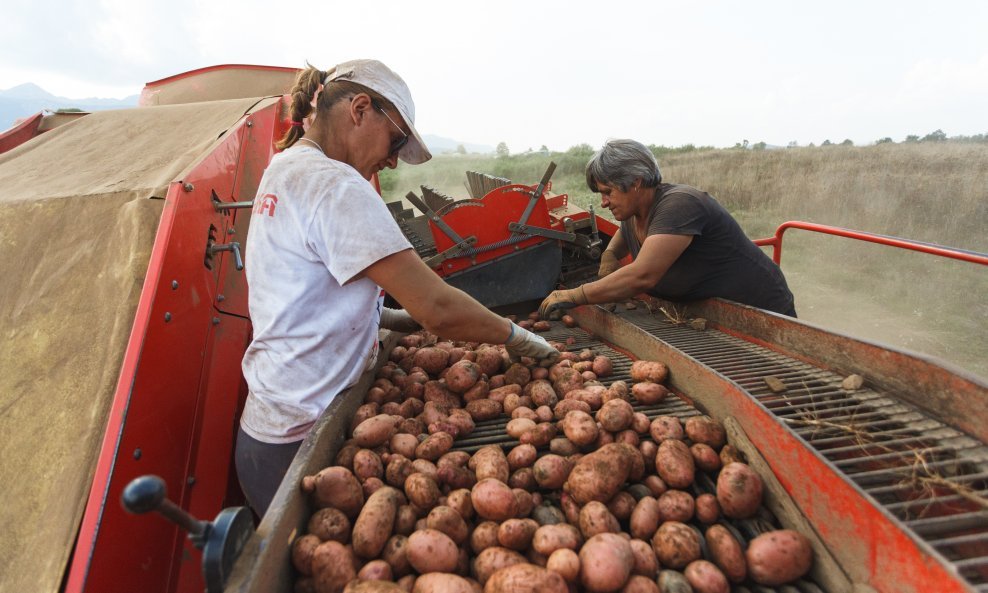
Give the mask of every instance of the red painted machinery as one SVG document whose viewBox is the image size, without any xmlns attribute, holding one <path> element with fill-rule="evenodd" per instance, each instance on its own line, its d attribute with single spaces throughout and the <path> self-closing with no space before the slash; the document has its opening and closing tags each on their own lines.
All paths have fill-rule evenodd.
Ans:
<svg viewBox="0 0 988 593">
<path fill-rule="evenodd" d="M 293 69 L 229 66 L 203 69 L 148 84 L 139 109 L 88 114 L 65 126 L 45 126 L 42 116 L 1 137 L 0 262 L 6 281 L 0 288 L 0 386 L 4 544 L 0 549 L 0 591 L 189 593 L 209 590 L 289 592 L 293 586 L 287 548 L 312 513 L 297 486 L 299 478 L 330 463 L 373 376 L 369 373 L 326 412 L 303 445 L 269 512 L 256 528 L 244 508 L 232 465 L 233 439 L 245 391 L 239 363 L 251 336 L 241 255 L 258 181 L 288 123 L 285 90 L 295 75 Z M 549 335 L 611 356 L 620 370 L 636 358 L 664 359 L 671 368 L 672 408 L 645 412 L 686 416 L 703 412 L 724 420 L 774 489 L 771 510 L 781 523 L 812 536 L 818 563 L 810 578 L 778 592 L 854 592 L 988 591 L 988 444 L 985 381 L 932 359 L 843 336 L 803 322 L 718 300 L 680 307 L 643 300 L 635 310 L 583 307 L 572 311 L 580 327 L 554 326 Z M 392 212 L 418 251 L 440 275 L 493 306 L 542 296 L 558 282 L 575 283 L 594 273 L 596 258 L 617 227 L 551 193 L 550 170 L 538 185 L 526 185 L 469 173 L 471 198 L 453 201 L 430 190 L 409 198 L 422 216 L 392 204 Z M 458 447 L 513 446 L 499 419 Z M 841 380 L 852 373 L 867 377 L 859 389 L 846 389 Z M 900 240 L 857 234 L 858 238 L 894 244 Z M 968 262 L 988 263 L 988 256 L 967 253 Z M 775 239 L 761 241 L 781 250 L 782 226 Z M 767 376 L 781 382 L 783 390 L 767 388 Z M 154 509 L 173 520 L 137 513 Z M 536 282 L 506 283 L 537 274 Z M 384 335 L 386 353 L 396 337 Z"/>
</svg>

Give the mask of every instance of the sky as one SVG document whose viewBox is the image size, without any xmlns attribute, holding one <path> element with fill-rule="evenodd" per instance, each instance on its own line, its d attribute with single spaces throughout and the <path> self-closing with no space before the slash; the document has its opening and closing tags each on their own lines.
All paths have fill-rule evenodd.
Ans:
<svg viewBox="0 0 988 593">
<path fill-rule="evenodd" d="M 988 2 L 974 0 L 685 1 L 557 0 L 316 2 L 294 3 L 248 0 L 58 0 L 45 2 L 5 0 L 0 9 L 0 90 L 31 81 L 58 96 L 120 98 L 138 93 L 145 83 L 204 66 L 239 63 L 300 67 L 309 62 L 322 69 L 353 58 L 378 58 L 400 74 L 412 89 L 418 132 L 492 146 L 505 141 L 512 153 L 543 146 L 559 151 L 584 142 L 597 148 L 609 138 L 633 138 L 647 144 L 732 146 L 743 140 L 779 145 L 851 141 L 860 146 L 888 136 L 896 141 L 942 129 L 949 136 L 988 133 Z"/>
</svg>

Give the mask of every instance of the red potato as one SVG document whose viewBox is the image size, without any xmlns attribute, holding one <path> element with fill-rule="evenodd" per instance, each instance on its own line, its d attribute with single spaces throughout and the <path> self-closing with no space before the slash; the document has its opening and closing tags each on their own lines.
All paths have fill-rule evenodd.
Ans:
<svg viewBox="0 0 988 593">
<path fill-rule="evenodd" d="M 362 485 L 362 489 L 364 493 L 365 498 L 370 496 L 380 488 L 385 486 L 384 482 L 380 478 L 372 477 L 365 480 Z"/>
<path fill-rule="evenodd" d="M 744 552 L 739 542 L 727 528 L 722 525 L 713 525 L 707 529 L 705 537 L 709 553 L 710 560 L 716 564 L 730 582 L 738 584 L 745 580 L 747 573 L 747 564 Z"/>
<path fill-rule="evenodd" d="M 430 529 L 434 529 L 443 533 L 450 537 L 458 546 L 465 542 L 469 534 L 469 528 L 461 515 L 455 510 L 448 506 L 436 506 L 428 513 L 426 525 Z"/>
<path fill-rule="evenodd" d="M 537 458 L 537 450 L 532 444 L 521 444 L 516 446 L 507 454 L 506 459 L 508 463 L 509 470 L 513 471 L 527 467 L 531 467 Z M 526 419 L 516 419 L 508 423 L 508 427 L 507 434 L 511 435 L 511 423 L 524 420 L 525 423 L 524 428 L 526 430 L 535 426 L 535 423 Z"/>
<path fill-rule="evenodd" d="M 553 409 L 554 415 L 554 419 L 559 420 L 563 420 L 570 411 L 581 411 L 589 415 L 591 411 L 590 405 L 585 402 L 577 399 L 565 399 L 556 404 Z"/>
<path fill-rule="evenodd" d="M 663 401 L 669 394 L 669 390 L 661 384 L 649 382 L 641 382 L 633 385 L 631 392 L 634 399 L 640 403 L 648 405 L 655 405 Z"/>
<path fill-rule="evenodd" d="M 688 565 L 684 571 L 684 575 L 690 584 L 695 593 L 730 593 L 730 586 L 726 577 L 713 563 L 705 560 L 696 560 Z"/>
<path fill-rule="evenodd" d="M 528 430 L 519 437 L 519 442 L 531 444 L 536 447 L 545 447 L 556 436 L 557 430 L 554 424 L 544 421 Z"/>
<path fill-rule="evenodd" d="M 518 489 L 529 490 L 536 489 L 538 485 L 535 478 L 533 470 L 531 467 L 525 467 L 517 470 L 512 473 L 507 482 L 512 489 Z"/>
<path fill-rule="evenodd" d="M 558 378 L 553 381 L 553 387 L 558 397 L 563 398 L 569 392 L 583 387 L 583 378 L 579 372 L 572 368 L 565 368 L 559 372 Z"/>
<path fill-rule="evenodd" d="M 658 502 L 661 515 L 664 520 L 668 520 L 677 521 L 685 523 L 693 517 L 695 508 L 695 503 L 693 497 L 688 493 L 681 490 L 669 490 L 659 497 Z"/>
<path fill-rule="evenodd" d="M 383 580 L 358 580 L 350 581 L 343 589 L 343 593 L 406 593 L 406 590 L 399 584 L 395 582 Z M 294 593 L 305 593 L 299 591 L 297 587 Z"/>
<path fill-rule="evenodd" d="M 390 537 L 381 553 L 381 559 L 388 563 L 391 568 L 393 576 L 399 578 L 412 572 L 412 568 L 407 558 L 407 537 L 403 535 L 397 534 Z"/>
<path fill-rule="evenodd" d="M 356 517 L 364 503 L 364 495 L 360 483 L 349 469 L 338 466 L 332 466 L 322 470 L 313 476 L 303 477 L 302 486 L 303 491 L 312 494 L 316 508 L 333 507 L 338 509 L 351 518 Z"/>
<path fill-rule="evenodd" d="M 435 481 L 438 480 L 438 470 L 436 464 L 426 459 L 415 459 L 412 463 L 412 465 L 414 472 L 421 473 Z"/>
<path fill-rule="evenodd" d="M 656 443 L 660 443 L 666 440 L 674 439 L 675 440 L 682 440 L 686 437 L 682 424 L 678 418 L 671 416 L 659 416 L 652 420 L 649 430 L 651 436 Z"/>
<path fill-rule="evenodd" d="M 550 382 L 544 379 L 540 379 L 531 382 L 526 386 L 524 394 L 529 396 L 535 406 L 540 406 L 545 405 L 550 406 L 554 406 L 558 403 L 559 399 Z"/>
<path fill-rule="evenodd" d="M 610 358 L 601 355 L 594 357 L 591 370 L 599 377 L 606 377 L 613 374 L 613 363 Z"/>
<path fill-rule="evenodd" d="M 470 547 L 474 554 L 479 554 L 485 549 L 498 546 L 497 534 L 499 526 L 498 522 L 490 521 L 483 521 L 477 525 L 471 533 L 470 538 Z"/>
<path fill-rule="evenodd" d="M 525 366 L 520 363 L 514 363 L 504 372 L 506 385 L 513 384 L 524 387 L 531 381 L 531 371 Z"/>
<path fill-rule="evenodd" d="M 576 551 L 582 545 L 583 539 L 579 530 L 571 524 L 565 523 L 558 523 L 550 525 L 543 525 L 536 530 L 532 539 L 532 548 L 541 554 L 549 556 L 557 550 L 563 548 Z"/>
<path fill-rule="evenodd" d="M 641 360 L 633 362 L 630 372 L 632 380 L 636 382 L 648 381 L 655 383 L 664 383 L 668 375 L 668 368 L 665 364 L 655 361 L 644 361 Z"/>
<path fill-rule="evenodd" d="M 505 428 L 505 432 L 510 436 L 515 439 L 519 438 L 522 434 L 536 425 L 536 422 L 527 418 L 515 418 L 508 422 Z"/>
<path fill-rule="evenodd" d="M 645 496 L 638 501 L 632 512 L 630 519 L 630 532 L 632 537 L 646 540 L 650 540 L 658 528 L 662 518 L 660 508 L 657 499 L 651 496 Z"/>
<path fill-rule="evenodd" d="M 410 505 L 401 505 L 398 509 L 395 521 L 394 532 L 401 535 L 409 535 L 415 528 L 416 522 L 418 518 L 418 512 Z"/>
<path fill-rule="evenodd" d="M 776 586 L 791 582 L 803 576 L 810 570 L 813 558 L 811 545 L 808 539 L 800 533 L 793 530 L 777 530 L 761 534 L 749 542 L 745 555 L 749 576 L 754 582 L 769 586 Z"/>
<path fill-rule="evenodd" d="M 340 593 L 349 581 L 356 579 L 355 561 L 351 550 L 339 542 L 333 541 L 321 543 L 314 551 L 312 557 L 312 571 L 314 583 L 317 591 L 331 593 Z"/>
<path fill-rule="evenodd" d="M 661 442 L 656 455 L 655 465 L 657 473 L 670 488 L 687 488 L 693 483 L 695 475 L 695 463 L 688 447 L 683 441 L 668 439 Z"/>
<path fill-rule="evenodd" d="M 517 564 L 523 564 L 527 562 L 526 558 L 517 551 L 503 547 L 495 546 L 486 548 L 480 552 L 472 562 L 472 574 L 482 586 L 485 584 L 492 574 L 503 568 Z"/>
<path fill-rule="evenodd" d="M 312 559 L 315 549 L 322 543 L 319 537 L 313 534 L 307 534 L 298 538 L 293 542 L 291 550 L 291 558 L 293 566 L 302 574 L 308 576 L 312 576 Z"/>
<path fill-rule="evenodd" d="M 512 419 L 523 418 L 529 419 L 534 422 L 538 422 L 538 416 L 534 410 L 524 406 L 520 406 L 514 410 L 511 414 Z"/>
<path fill-rule="evenodd" d="M 649 467 L 654 467 L 655 459 L 657 455 L 658 446 L 655 442 L 648 440 L 644 440 L 639 443 L 639 450 L 643 458 L 645 464 Z"/>
<path fill-rule="evenodd" d="M 622 399 L 613 399 L 603 404 L 596 414 L 596 419 L 605 430 L 616 433 L 624 430 L 631 426 L 634 414 L 634 411 L 630 403 Z"/>
<path fill-rule="evenodd" d="M 621 589 L 620 593 L 661 593 L 655 580 L 639 575 L 633 574 L 629 579 L 625 586 Z"/>
<path fill-rule="evenodd" d="M 747 461 L 739 450 L 732 445 L 727 444 L 719 451 L 719 456 L 721 460 L 721 465 L 724 466 L 732 462 L 747 463 Z"/>
<path fill-rule="evenodd" d="M 532 564 L 525 563 L 509 566 L 498 570 L 489 578 L 484 586 L 483 593 L 569 593 L 569 590 L 563 578 L 559 574 Z"/>
<path fill-rule="evenodd" d="M 533 467 L 534 478 L 540 488 L 547 489 L 557 489 L 562 487 L 568 477 L 572 467 L 572 463 L 567 459 L 558 455 L 552 454 L 542 456 L 535 461 Z"/>
<path fill-rule="evenodd" d="M 690 446 L 690 451 L 694 459 L 695 465 L 701 470 L 710 473 L 714 473 L 721 468 L 721 462 L 717 452 L 713 448 L 706 444 L 702 443 L 696 443 Z"/>
<path fill-rule="evenodd" d="M 462 400 L 465 402 L 488 398 L 491 387 L 490 383 L 483 378 L 487 375 L 482 375 L 481 377 L 472 387 L 462 394 Z"/>
<path fill-rule="evenodd" d="M 444 432 L 437 432 L 429 436 L 416 447 L 415 453 L 416 457 L 433 461 L 437 460 L 453 446 L 454 439 L 451 434 Z"/>
<path fill-rule="evenodd" d="M 413 360 L 415 366 L 421 367 L 425 371 L 433 375 L 438 375 L 447 365 L 450 357 L 449 351 L 434 347 L 421 348 L 415 352 Z"/>
<path fill-rule="evenodd" d="M 516 518 L 526 518 L 542 499 L 525 489 L 515 487 L 511 487 L 516 500 Z"/>
<path fill-rule="evenodd" d="M 462 409 L 455 409 L 451 410 L 446 423 L 453 425 L 458 431 L 457 436 L 464 437 L 470 434 L 475 429 L 475 424 L 469 413 Z"/>
<path fill-rule="evenodd" d="M 509 394 L 522 395 L 523 391 L 522 387 L 516 384 L 508 384 L 492 389 L 489 394 L 489 398 L 502 403 Z"/>
<path fill-rule="evenodd" d="M 479 365 L 474 362 L 466 360 L 460 360 L 451 366 L 445 376 L 445 380 L 448 388 L 455 393 L 464 394 L 476 385 L 483 373 Z"/>
<path fill-rule="evenodd" d="M 456 574 L 436 572 L 423 574 L 415 578 L 413 587 L 409 593 L 478 593 L 471 581 Z"/>
<path fill-rule="evenodd" d="M 563 490 L 570 494 L 578 504 L 584 504 L 593 500 L 604 502 L 610 500 L 618 491 L 623 483 L 637 471 L 637 464 L 643 465 L 640 454 L 635 448 L 623 443 L 614 443 L 605 445 L 596 451 L 580 458 L 571 471 Z"/>
<path fill-rule="evenodd" d="M 505 521 L 499 526 L 498 533 L 498 543 L 503 547 L 517 551 L 523 551 L 528 549 L 532 541 L 534 534 L 539 527 L 538 523 L 535 520 L 526 518 L 524 519 L 513 518 Z"/>
<path fill-rule="evenodd" d="M 579 555 L 571 549 L 561 548 L 556 550 L 547 558 L 546 569 L 560 574 L 567 583 L 575 583 L 579 577 L 580 565 Z"/>
<path fill-rule="evenodd" d="M 329 507 L 318 510 L 313 514 L 308 523 L 307 532 L 318 537 L 320 541 L 327 541 L 332 540 L 345 544 L 349 541 L 351 530 L 351 523 L 344 513 L 337 509 Z"/>
<path fill-rule="evenodd" d="M 586 412 L 578 410 L 574 410 L 566 414 L 562 421 L 562 429 L 567 438 L 577 446 L 580 447 L 588 445 L 596 441 L 599 435 L 597 424 L 591 416 Z"/>
<path fill-rule="evenodd" d="M 510 474 L 510 464 L 502 449 L 498 446 L 494 445 L 489 445 L 480 449 L 473 455 L 468 463 L 468 467 L 474 471 L 478 480 L 482 480 L 486 478 L 494 478 L 502 482 L 506 482 Z"/>
<path fill-rule="evenodd" d="M 640 435 L 644 435 L 649 433 L 651 421 L 643 412 L 635 412 L 633 415 L 632 422 L 630 428 Z"/>
<path fill-rule="evenodd" d="M 554 454 L 566 457 L 577 454 L 579 450 L 575 444 L 566 437 L 558 437 L 550 440 L 550 452 Z"/>
<path fill-rule="evenodd" d="M 398 507 L 401 499 L 399 491 L 393 488 L 385 486 L 379 489 L 370 496 L 360 512 L 354 524 L 352 535 L 353 550 L 356 555 L 365 559 L 372 559 L 378 556 L 391 535 Z M 410 478 L 423 474 L 414 474 Z"/>
<path fill-rule="evenodd" d="M 628 540 L 619 535 L 611 533 L 601 533 L 587 540 L 579 552 L 580 564 L 580 582 L 585 589 L 593 593 L 609 593 L 619 591 L 629 579 L 634 565 L 634 554 Z"/>
<path fill-rule="evenodd" d="M 354 443 L 363 448 L 375 448 L 387 442 L 396 431 L 396 422 L 393 416 L 385 414 L 379 414 L 363 421 L 353 430 L 353 439 Z"/>
<path fill-rule="evenodd" d="M 421 574 L 432 572 L 452 572 L 456 570 L 459 558 L 458 549 L 455 543 L 445 533 L 432 529 L 423 529 L 413 532 L 408 538 L 408 542 L 406 546 L 408 560 L 412 567 Z"/>
<path fill-rule="evenodd" d="M 492 478 L 486 478 L 478 481 L 471 490 L 471 501 L 475 511 L 480 517 L 493 521 L 503 521 L 517 515 L 517 501 L 511 488 L 502 481 Z"/>
<path fill-rule="evenodd" d="M 581 508 L 579 516 L 579 525 L 580 531 L 584 538 L 588 539 L 600 533 L 617 533 L 621 531 L 619 523 L 617 519 L 603 503 L 596 501 L 590 501 Z"/>
<path fill-rule="evenodd" d="M 685 425 L 685 430 L 689 439 L 696 443 L 702 443 L 709 446 L 713 449 L 718 450 L 726 444 L 726 432 L 724 426 L 718 421 L 708 416 L 695 416 L 686 420 Z"/>
<path fill-rule="evenodd" d="M 399 454 L 407 458 L 414 458 L 416 449 L 419 443 L 418 439 L 414 436 L 410 434 L 404 434 L 400 433 L 392 436 L 389 447 L 391 452 Z"/>
<path fill-rule="evenodd" d="M 357 573 L 357 579 L 363 581 L 391 581 L 394 577 L 390 566 L 386 561 L 378 559 L 379 560 L 373 560 L 364 565 Z"/>
<path fill-rule="evenodd" d="M 502 403 L 493 399 L 482 399 L 473 401 L 467 403 L 465 407 L 466 410 L 474 421 L 481 421 L 494 419 L 498 417 L 502 414 L 503 408 Z"/>
<path fill-rule="evenodd" d="M 661 566 L 676 569 L 683 569 L 691 562 L 701 557 L 700 538 L 699 533 L 689 526 L 683 523 L 674 521 L 664 521 L 654 535 L 651 543 Z"/>
<path fill-rule="evenodd" d="M 763 494 L 763 483 L 758 474 L 747 465 L 740 463 L 730 463 L 722 468 L 717 478 L 716 496 L 722 512 L 727 517 L 737 519 L 747 518 L 753 516 L 761 505 Z"/>
<path fill-rule="evenodd" d="M 458 489 L 450 492 L 447 496 L 446 504 L 458 512 L 464 520 L 469 520 L 474 516 L 473 508 L 470 496 L 470 491 L 467 489 Z"/>
<path fill-rule="evenodd" d="M 695 514 L 697 519 L 702 523 L 708 525 L 715 523 L 720 517 L 720 508 L 715 495 L 708 493 L 704 493 L 697 497 L 695 501 Z"/>
<path fill-rule="evenodd" d="M 493 377 L 501 372 L 501 369 L 504 361 L 498 348 L 488 347 L 479 349 L 475 352 L 477 357 L 476 362 L 481 368 L 482 372 L 489 377 Z"/>
<path fill-rule="evenodd" d="M 542 320 L 540 321 L 535 321 L 532 326 L 532 329 L 537 332 L 543 332 L 551 330 L 551 324 L 547 321 Z"/>
<path fill-rule="evenodd" d="M 577 323 L 575 319 L 570 315 L 562 315 L 561 320 L 565 326 L 569 328 L 576 327 Z"/>
<path fill-rule="evenodd" d="M 630 517 L 637 502 L 634 496 L 625 490 L 617 493 L 607 504 L 608 510 L 621 522 L 627 521 Z"/>
<path fill-rule="evenodd" d="M 642 539 L 633 539 L 629 541 L 634 557 L 634 565 L 632 569 L 632 574 L 643 576 L 653 580 L 656 578 L 658 570 L 658 561 L 650 544 L 646 541 Z"/>
</svg>

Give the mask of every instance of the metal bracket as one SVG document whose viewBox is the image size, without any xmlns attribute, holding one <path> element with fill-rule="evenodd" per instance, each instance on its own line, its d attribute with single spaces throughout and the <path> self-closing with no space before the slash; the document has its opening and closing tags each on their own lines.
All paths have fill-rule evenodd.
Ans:
<svg viewBox="0 0 988 593">
<path fill-rule="evenodd" d="M 426 265 L 431 268 L 435 268 L 448 259 L 458 257 L 466 253 L 467 254 L 472 251 L 472 247 L 476 244 L 477 240 L 475 236 L 470 236 L 453 246 L 425 260 Z"/>
<path fill-rule="evenodd" d="M 508 229 L 515 233 L 525 234 L 535 236 L 541 236 L 553 239 L 561 240 L 572 243 L 581 244 L 584 240 L 583 236 L 575 233 L 557 231 L 540 227 L 526 225 L 515 222 L 508 224 Z"/>
<path fill-rule="evenodd" d="M 406 197 L 412 204 L 422 212 L 445 234 L 457 245 L 464 243 L 465 240 L 461 237 L 426 204 L 420 199 L 413 192 L 409 192 Z"/>
<path fill-rule="evenodd" d="M 525 225 L 533 212 L 535 205 L 542 196 L 556 167 L 555 163 L 551 161 L 540 182 L 532 194 L 529 202 L 518 222 L 521 225 Z"/>
<path fill-rule="evenodd" d="M 230 210 L 252 208 L 254 204 L 254 200 L 226 203 L 222 202 L 214 191 L 212 193 L 212 202 L 214 210 L 218 212 L 226 213 Z"/>
</svg>

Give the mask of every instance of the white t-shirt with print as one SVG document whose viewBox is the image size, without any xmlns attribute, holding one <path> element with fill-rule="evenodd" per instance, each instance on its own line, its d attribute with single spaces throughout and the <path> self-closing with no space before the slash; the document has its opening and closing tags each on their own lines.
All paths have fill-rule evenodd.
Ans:
<svg viewBox="0 0 988 593">
<path fill-rule="evenodd" d="M 241 365 L 249 390 L 240 426 L 252 437 L 266 443 L 285 443 L 301 440 L 335 396 L 353 384 L 378 353 L 377 334 L 384 294 L 378 285 L 359 274 L 370 265 L 391 254 L 411 248 L 374 188 L 350 166 L 326 157 L 320 150 L 300 143 L 273 157 L 260 183 L 252 215 L 246 247 L 246 269 L 253 337 Z"/>
</svg>

